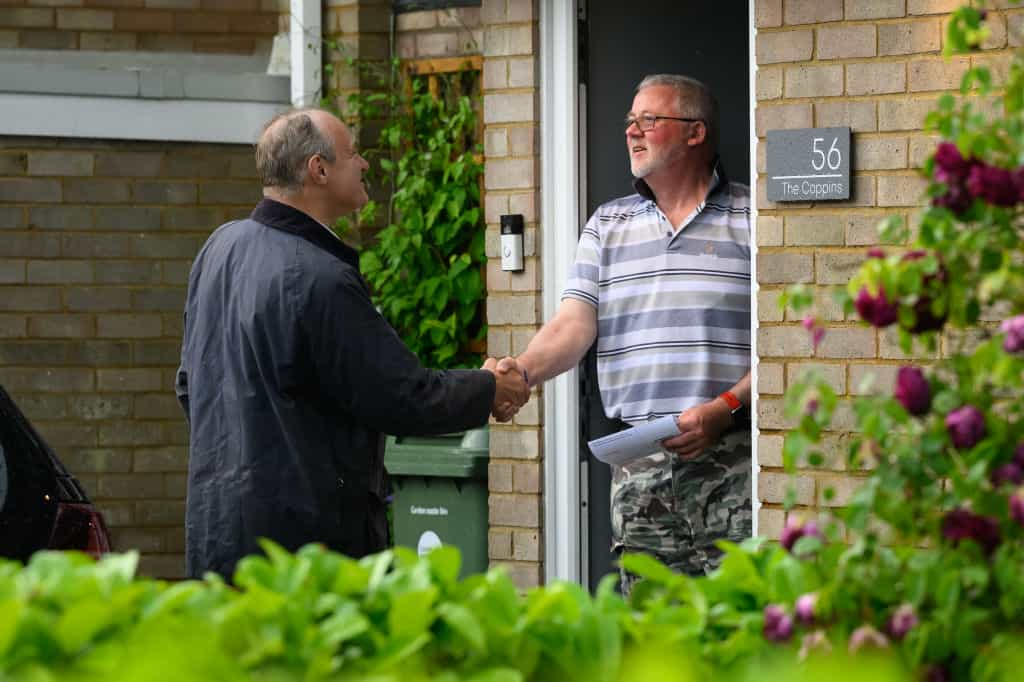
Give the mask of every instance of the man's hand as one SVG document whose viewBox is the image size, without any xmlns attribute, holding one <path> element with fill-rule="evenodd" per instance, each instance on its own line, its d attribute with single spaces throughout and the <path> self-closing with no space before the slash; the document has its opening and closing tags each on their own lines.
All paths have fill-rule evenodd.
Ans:
<svg viewBox="0 0 1024 682">
<path fill-rule="evenodd" d="M 699 455 L 707 448 L 717 442 L 724 431 L 731 425 L 733 418 L 728 404 L 721 398 L 684 410 L 677 418 L 677 424 L 681 434 L 662 441 L 662 446 L 685 460 L 692 459 Z"/>
<path fill-rule="evenodd" d="M 529 389 L 522 374 L 518 369 L 513 358 L 504 358 L 500 363 L 494 358 L 488 358 L 482 368 L 490 371 L 495 375 L 496 383 L 496 389 L 494 403 L 492 407 L 492 414 L 498 422 L 508 422 L 529 399 Z"/>
</svg>

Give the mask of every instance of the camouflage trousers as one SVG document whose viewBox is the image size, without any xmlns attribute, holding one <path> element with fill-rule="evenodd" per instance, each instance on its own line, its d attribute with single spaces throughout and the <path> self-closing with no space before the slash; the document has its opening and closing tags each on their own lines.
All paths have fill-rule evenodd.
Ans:
<svg viewBox="0 0 1024 682">
<path fill-rule="evenodd" d="M 723 539 L 738 542 L 750 536 L 752 531 L 751 498 L 751 435 L 747 429 L 728 433 L 717 443 L 694 459 L 683 460 L 672 454 L 658 452 L 620 467 L 612 466 L 611 503 L 613 553 L 636 552 L 650 554 L 674 570 L 691 575 L 705 575 L 719 566 L 723 554 L 713 543 Z M 628 595 L 636 578 L 620 568 L 623 595 Z"/>
</svg>

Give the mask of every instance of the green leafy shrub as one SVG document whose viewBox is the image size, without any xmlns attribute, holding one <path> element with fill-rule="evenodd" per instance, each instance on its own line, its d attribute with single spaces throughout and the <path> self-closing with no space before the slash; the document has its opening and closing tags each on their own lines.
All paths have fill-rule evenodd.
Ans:
<svg viewBox="0 0 1024 682">
<path fill-rule="evenodd" d="M 211 574 L 204 580 L 173 584 L 133 577 L 137 555 L 109 556 L 97 563 L 77 553 L 37 553 L 26 568 L 12 562 L 0 563 L 0 680 L 380 680 L 469 680 L 496 682 L 527 680 L 577 680 L 588 682 L 620 680 L 701 680 L 709 677 L 740 682 L 762 680 L 766 670 L 774 671 L 771 679 L 810 679 L 837 662 L 814 657 L 796 670 L 762 639 L 758 606 L 804 588 L 808 569 L 777 547 L 751 553 L 732 546 L 723 570 L 707 581 L 676 575 L 647 557 L 630 557 L 632 568 L 648 577 L 629 604 L 614 593 L 614 578 L 607 579 L 593 597 L 577 584 L 555 583 L 520 595 L 501 569 L 459 580 L 458 550 L 443 546 L 421 559 L 408 549 L 386 552 L 357 561 L 311 545 L 291 554 L 264 542 L 265 556 L 245 558 L 236 571 L 233 588 Z M 859 661 L 864 680 L 906 680 L 896 660 Z"/>
<path fill-rule="evenodd" d="M 381 168 L 375 179 L 389 196 L 384 225 L 368 248 L 362 250 L 360 267 L 373 292 L 373 300 L 407 345 L 427 367 L 479 367 L 486 330 L 484 319 L 485 284 L 482 270 L 486 262 L 480 188 L 483 173 L 482 150 L 477 142 L 479 97 L 478 91 L 479 72 L 468 70 L 432 76 L 439 85 L 433 93 L 424 78 L 402 73 L 397 61 L 390 63 L 388 75 L 378 79 L 383 90 L 355 93 L 348 98 L 349 110 L 363 124 L 381 124 L 377 148 L 369 151 L 372 165 Z M 372 201 L 360 217 L 365 222 L 372 222 L 379 207 Z"/>
</svg>

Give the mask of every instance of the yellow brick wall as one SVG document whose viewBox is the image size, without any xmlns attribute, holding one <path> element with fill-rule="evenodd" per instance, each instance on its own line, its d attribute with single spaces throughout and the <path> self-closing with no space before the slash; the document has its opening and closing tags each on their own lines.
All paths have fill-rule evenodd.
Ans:
<svg viewBox="0 0 1024 682">
<path fill-rule="evenodd" d="M 1012 47 L 1020 46 L 1024 9 L 999 9 L 988 14 L 992 34 L 979 55 L 944 60 L 941 55 L 948 13 L 962 2 L 951 0 L 755 0 L 756 99 L 758 242 L 759 459 L 762 469 L 757 493 L 763 505 L 759 517 L 761 535 L 777 536 L 785 519 L 781 504 L 789 481 L 781 468 L 784 428 L 782 393 L 806 369 L 818 368 L 841 397 L 833 431 L 825 436 L 826 463 L 820 469 L 802 471 L 797 482 L 797 504 L 805 509 L 845 504 L 863 472 L 848 471 L 845 465 L 848 435 L 854 424 L 850 401 L 859 394 L 864 376 L 874 374 L 878 390 L 890 391 L 895 371 L 905 361 L 893 334 L 860 325 L 855 314 L 847 317 L 831 303 L 831 289 L 845 285 L 871 245 L 879 243 L 875 226 L 886 215 L 900 215 L 911 220 L 926 184 L 916 171 L 934 148 L 935 138 L 922 132 L 924 117 L 944 90 L 957 89 L 962 73 L 971 64 L 990 64 L 998 81 L 1007 66 Z M 855 181 L 852 199 L 844 202 L 774 203 L 766 200 L 764 139 L 767 129 L 849 126 L 853 131 Z M 777 310 L 779 292 L 797 282 L 812 284 L 819 302 L 817 310 L 827 327 L 825 339 L 815 351 L 797 316 Z M 836 497 L 827 503 L 823 496 L 827 487 L 835 488 Z"/>
<path fill-rule="evenodd" d="M 480 10 L 483 44 L 484 141 L 485 153 L 485 217 L 487 225 L 488 354 L 496 357 L 521 354 L 541 323 L 541 284 L 538 244 L 539 146 L 538 127 L 539 115 L 537 6 L 534 0 L 483 0 Z M 519 587 L 528 588 L 543 581 L 543 510 L 542 393 L 536 390 L 530 401 L 510 424 L 491 424 L 489 479 L 489 554 L 492 565 L 504 565 Z M 523 213 L 526 228 L 524 244 L 525 268 L 521 273 L 508 273 L 500 269 L 499 230 L 500 214 Z"/>
<path fill-rule="evenodd" d="M 436 10 L 426 10 L 402 13 L 396 16 L 397 54 L 402 59 L 440 58 L 482 54 L 483 36 L 481 26 L 481 7 L 465 7 Z"/>
<path fill-rule="evenodd" d="M 116 550 L 139 549 L 143 574 L 174 578 L 184 574 L 184 509 L 187 463 L 187 434 L 182 412 L 174 397 L 173 378 L 179 359 L 184 295 L 191 260 L 212 230 L 227 220 L 246 216 L 260 193 L 251 152 L 246 146 L 0 137 L 0 381 L 106 516 Z"/>
<path fill-rule="evenodd" d="M 282 14 L 288 12 L 288 0 L 4 0 L 0 5 L 0 48 L 123 50 L 247 54 L 268 54 Z"/>
</svg>

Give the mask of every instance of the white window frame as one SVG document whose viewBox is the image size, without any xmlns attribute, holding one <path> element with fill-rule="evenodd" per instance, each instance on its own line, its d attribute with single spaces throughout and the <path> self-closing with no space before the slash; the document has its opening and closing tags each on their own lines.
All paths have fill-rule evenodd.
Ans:
<svg viewBox="0 0 1024 682">
<path fill-rule="evenodd" d="M 276 114 L 289 108 L 288 104 L 281 103 L 176 99 L 155 99 L 47 94 L 0 93 L 0 134 L 7 135 L 191 142 L 235 143 L 249 144 L 254 143 L 264 123 Z M 291 52 L 291 98 L 294 105 L 316 104 L 320 99 L 322 78 L 322 25 L 320 0 L 291 0 L 290 48 Z"/>
</svg>

